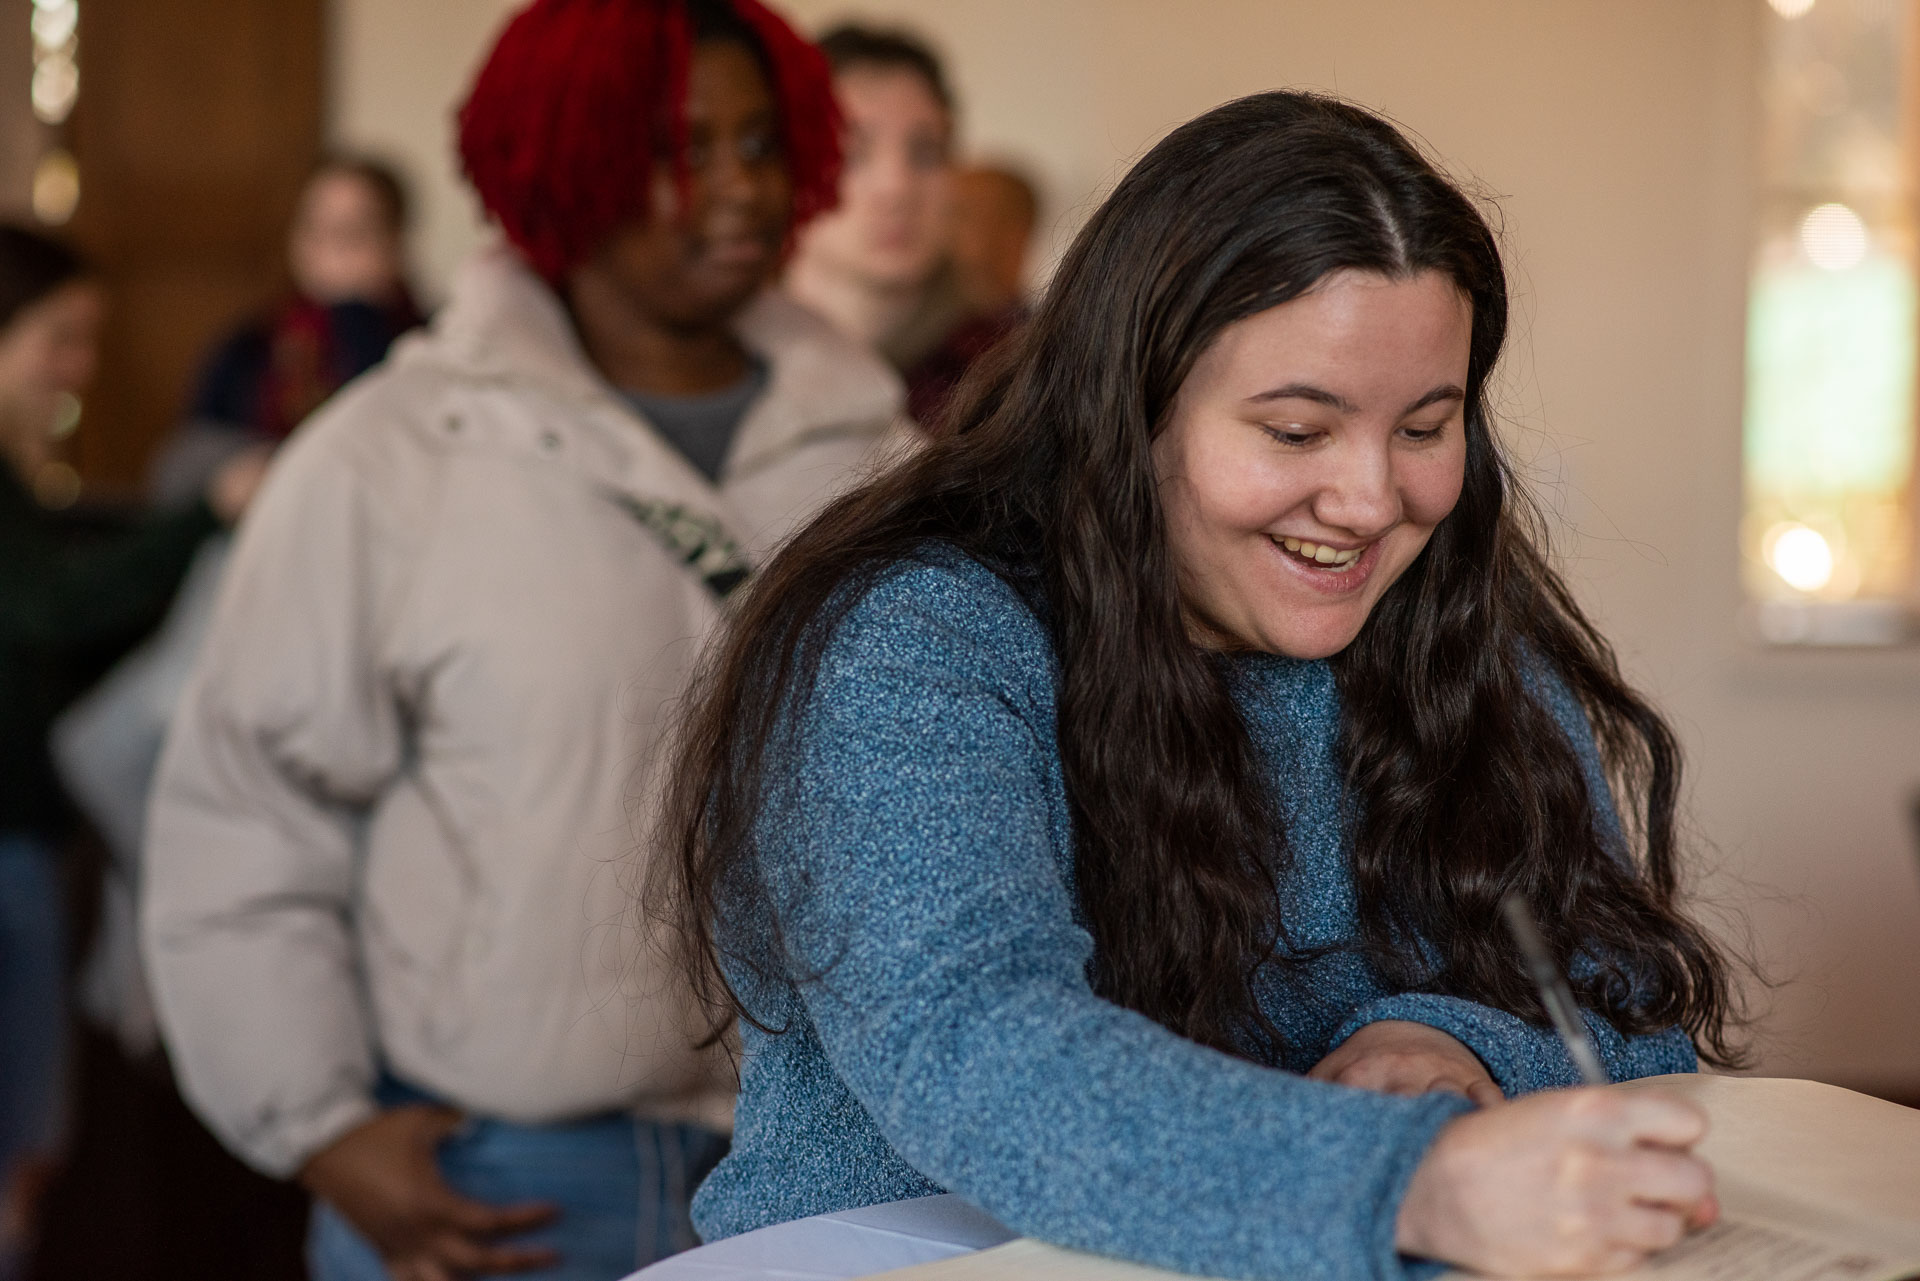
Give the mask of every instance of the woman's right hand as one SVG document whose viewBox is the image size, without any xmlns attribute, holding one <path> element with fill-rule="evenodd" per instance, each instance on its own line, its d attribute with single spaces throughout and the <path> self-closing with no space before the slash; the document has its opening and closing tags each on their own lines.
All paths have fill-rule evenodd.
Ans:
<svg viewBox="0 0 1920 1281">
<path fill-rule="evenodd" d="M 393 1108 L 351 1130 L 308 1160 L 298 1176 L 307 1189 L 330 1205 L 375 1247 L 395 1281 L 453 1281 L 457 1277 L 517 1272 L 552 1266 L 558 1257 L 549 1249 L 501 1243 L 500 1238 L 539 1228 L 558 1217 L 554 1207 L 538 1204 L 496 1207 L 458 1195 L 443 1179 L 435 1159 L 437 1146 L 463 1122 L 459 1113 L 439 1106 L 409 1105 Z"/>
<path fill-rule="evenodd" d="M 249 505 L 263 480 L 273 456 L 272 447 L 263 444 L 248 447 L 223 463 L 210 480 L 206 492 L 207 502 L 222 523 L 230 526 L 236 524 Z"/>
<path fill-rule="evenodd" d="M 1609 1272 L 1628 1268 L 1719 1217 L 1711 1168 L 1689 1151 L 1707 1131 L 1706 1115 L 1689 1102 L 1657 1091 L 1627 1092 L 1590 1088 L 1540 1093 L 1461 1116 L 1443 1128 L 1412 1178 L 1398 1217 L 1396 1243 L 1401 1252 L 1457 1264 L 1489 1275 L 1538 1276 Z"/>
</svg>

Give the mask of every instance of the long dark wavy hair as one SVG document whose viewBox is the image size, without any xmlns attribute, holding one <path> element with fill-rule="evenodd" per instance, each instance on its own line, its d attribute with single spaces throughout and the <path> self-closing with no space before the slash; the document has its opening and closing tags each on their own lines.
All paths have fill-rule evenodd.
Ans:
<svg viewBox="0 0 1920 1281">
<path fill-rule="evenodd" d="M 1613 654 L 1545 558 L 1542 530 L 1492 430 L 1486 387 L 1508 328 L 1507 287 L 1495 236 L 1473 202 L 1392 125 L 1359 107 L 1318 95 L 1276 91 L 1231 102 L 1175 130 L 1135 165 L 1078 236 L 1030 324 L 971 375 L 954 410 L 954 433 L 831 505 L 780 552 L 747 589 L 694 692 L 663 818 L 677 922 L 716 1035 L 749 1011 L 722 966 L 781 977 L 780 921 L 755 869 L 754 829 L 785 714 L 808 695 L 824 640 L 874 578 L 932 539 L 955 546 L 1037 598 L 1058 658 L 1058 739 L 1075 831 L 1075 888 L 1094 941 L 1094 990 L 1194 1041 L 1270 1063 L 1283 1047 L 1254 998 L 1261 969 L 1302 963 L 1285 945 L 1276 892 L 1290 856 L 1265 767 L 1231 695 L 1227 663 L 1192 643 L 1183 616 L 1150 449 L 1188 372 L 1225 326 L 1298 297 L 1333 272 L 1442 273 L 1472 302 L 1464 487 L 1457 505 L 1333 665 L 1339 691 L 1360 948 L 1387 988 L 1457 995 L 1537 1020 L 1542 1010 L 1498 909 L 1510 890 L 1524 895 L 1585 1004 L 1629 1034 L 1681 1025 L 1711 1062 L 1738 1058 L 1729 961 L 1680 908 L 1679 751 L 1669 726 L 1623 679 Z M 1623 814 L 1619 833 L 1601 823 L 1575 751 L 1529 686 L 1528 666 L 1555 672 L 1587 712 Z"/>
</svg>

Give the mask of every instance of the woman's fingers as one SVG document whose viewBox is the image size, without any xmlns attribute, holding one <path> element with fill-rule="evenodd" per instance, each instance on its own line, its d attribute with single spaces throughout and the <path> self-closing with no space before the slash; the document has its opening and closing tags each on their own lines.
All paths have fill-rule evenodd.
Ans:
<svg viewBox="0 0 1920 1281">
<path fill-rule="evenodd" d="M 542 1203 L 527 1203 L 508 1206 L 497 1206 L 462 1197 L 448 1189 L 440 1208 L 442 1216 L 453 1228 L 466 1235 L 482 1237 L 500 1237 L 532 1230 L 546 1225 L 558 1217 L 558 1208 Z"/>
<path fill-rule="evenodd" d="M 1418 1092 L 1437 1074 L 1436 1069 L 1444 1066 L 1429 1058 L 1416 1054 L 1386 1053 L 1356 1058 L 1338 1070 L 1332 1078 L 1340 1084 L 1383 1092 Z"/>
<path fill-rule="evenodd" d="M 452 1274 L 436 1260 L 423 1257 L 418 1257 L 392 1266 L 397 1281 L 456 1281 Z"/>
<path fill-rule="evenodd" d="M 1470 1071 L 1457 1061 L 1419 1056 L 1392 1056 L 1362 1059 L 1337 1077 L 1338 1083 L 1383 1093 L 1412 1096 L 1439 1091 L 1457 1094 L 1480 1103 L 1497 1102 L 1504 1098 L 1498 1086 L 1482 1071 Z"/>
<path fill-rule="evenodd" d="M 1689 1214 L 1713 1193 L 1712 1173 L 1704 1162 L 1688 1155 L 1656 1149 L 1642 1149 L 1622 1155 L 1621 1161 L 1625 1178 L 1633 1189 L 1632 1201 L 1645 1206 L 1666 1208 Z"/>
<path fill-rule="evenodd" d="M 1469 1100 L 1482 1107 L 1496 1105 L 1505 1101 L 1504 1091 L 1490 1078 L 1470 1083 L 1465 1092 Z"/>
<path fill-rule="evenodd" d="M 548 1248 L 490 1245 L 483 1245 L 464 1236 L 450 1234 L 442 1237 L 436 1244 L 436 1261 L 461 1274 L 486 1274 L 522 1272 L 551 1266 L 558 1261 L 558 1253 Z"/>
<path fill-rule="evenodd" d="M 1704 1118 L 1690 1105 L 1669 1096 L 1583 1089 L 1540 1094 L 1459 1117 L 1442 1130 L 1408 1188 L 1397 1228 L 1401 1249 L 1496 1275 L 1573 1275 L 1631 1267 L 1717 1215 L 1710 1169 L 1685 1149 L 1705 1131 Z"/>
<path fill-rule="evenodd" d="M 1615 1244 L 1645 1253 L 1654 1253 L 1676 1244 L 1687 1232 L 1685 1215 L 1673 1210 L 1642 1205 L 1629 1205 L 1619 1212 L 1611 1236 Z"/>
<path fill-rule="evenodd" d="M 1378 1092 L 1409 1096 L 1442 1090 L 1474 1098 L 1477 1092 L 1497 1099 L 1498 1090 L 1479 1058 L 1458 1039 L 1427 1025 L 1403 1020 L 1385 1020 L 1364 1026 L 1330 1052 L 1308 1072 L 1309 1077 Z"/>
<path fill-rule="evenodd" d="M 1705 1112 L 1690 1101 L 1656 1090 L 1608 1092 L 1600 1096 L 1618 1103 L 1618 1125 L 1629 1136 L 1631 1143 L 1675 1149 L 1688 1149 L 1705 1136 L 1708 1122 Z"/>
<path fill-rule="evenodd" d="M 430 1244 L 432 1261 L 456 1275 L 521 1272 L 554 1265 L 560 1256 L 551 1248 L 497 1243 L 497 1238 L 515 1235 L 546 1225 L 558 1217 L 557 1207 L 538 1203 L 498 1206 L 467 1199 L 447 1189 L 436 1207 L 436 1216 L 445 1226 Z"/>
</svg>

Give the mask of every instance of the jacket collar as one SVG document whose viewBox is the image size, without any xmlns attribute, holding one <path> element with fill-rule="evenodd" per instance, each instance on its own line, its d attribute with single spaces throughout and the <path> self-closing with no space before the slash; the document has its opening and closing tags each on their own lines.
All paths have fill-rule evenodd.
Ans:
<svg viewBox="0 0 1920 1281">
<path fill-rule="evenodd" d="M 637 426 L 643 422 L 589 362 L 559 298 L 509 247 L 497 243 L 472 255 L 457 272 L 448 301 L 426 334 L 410 340 L 408 358 L 448 367 L 463 380 L 521 385 L 592 408 L 591 418 L 604 419 L 610 413 Z M 834 331 L 827 322 L 772 288 L 747 305 L 734 323 L 743 344 L 769 364 L 769 387 L 745 418 L 728 462 L 728 475 L 738 475 L 768 463 L 808 436 L 838 431 L 882 433 L 903 413 L 904 391 L 897 376 L 879 358 Z"/>
</svg>

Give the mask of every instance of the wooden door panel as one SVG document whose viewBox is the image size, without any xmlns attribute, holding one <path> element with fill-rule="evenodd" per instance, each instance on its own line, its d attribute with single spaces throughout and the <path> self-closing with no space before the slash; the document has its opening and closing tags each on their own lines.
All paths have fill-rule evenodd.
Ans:
<svg viewBox="0 0 1920 1281">
<path fill-rule="evenodd" d="M 325 0 L 82 0 L 80 33 L 81 92 L 71 131 L 82 175 L 82 199 L 71 229 L 75 240 L 98 262 L 114 306 L 103 346 L 101 372 L 75 443 L 76 463 L 95 494 L 131 494 L 140 486 L 151 451 L 175 424 L 207 345 L 244 314 L 282 288 L 284 231 L 301 183 L 318 155 L 321 143 Z"/>
</svg>

